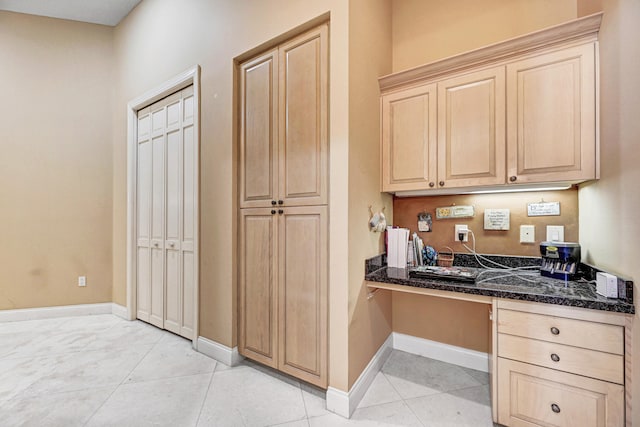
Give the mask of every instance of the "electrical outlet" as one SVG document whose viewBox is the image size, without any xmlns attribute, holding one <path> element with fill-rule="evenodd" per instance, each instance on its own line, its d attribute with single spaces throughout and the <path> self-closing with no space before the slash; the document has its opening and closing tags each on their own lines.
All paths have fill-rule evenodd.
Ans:
<svg viewBox="0 0 640 427">
<path fill-rule="evenodd" d="M 464 232 L 463 240 L 461 241 L 466 242 L 468 241 L 468 227 L 469 226 L 465 225 L 456 224 L 455 227 L 455 232 L 454 241 L 460 241 L 459 236 L 460 232 Z"/>
<path fill-rule="evenodd" d="M 552 242 L 550 241 L 563 242 L 564 240 L 564 226 L 552 226 L 548 225 L 546 228 L 546 240 Z"/>
<path fill-rule="evenodd" d="M 79 276 L 78 279 L 78 286 L 81 287 L 85 287 L 86 285 L 86 276 Z"/>
<path fill-rule="evenodd" d="M 533 225 L 521 225 L 520 228 L 520 243 L 535 243 L 535 226 Z"/>
</svg>

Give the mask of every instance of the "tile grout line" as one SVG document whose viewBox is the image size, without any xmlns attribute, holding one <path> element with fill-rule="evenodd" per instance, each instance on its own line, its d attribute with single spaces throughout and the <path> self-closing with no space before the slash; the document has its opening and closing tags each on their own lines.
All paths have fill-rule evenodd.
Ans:
<svg viewBox="0 0 640 427">
<path fill-rule="evenodd" d="M 215 372 L 215 366 L 213 372 L 211 372 L 211 377 L 205 393 L 204 394 L 203 400 L 199 411 L 198 416 L 196 419 L 195 426 L 197 427 L 198 424 L 201 416 L 204 409 L 207 398 L 212 385 L 213 379 Z"/>
<path fill-rule="evenodd" d="M 420 418 L 406 401 L 401 396 L 403 404 L 407 407 L 410 412 L 418 421 L 422 426 L 427 427 L 426 425 Z"/>
<path fill-rule="evenodd" d="M 123 380 L 119 383 L 109 395 L 96 409 L 82 426 L 86 426 L 90 421 L 97 413 L 109 400 L 113 395 L 123 384 L 131 374 L 150 353 L 156 346 L 160 342 L 162 338 L 160 338 L 140 359 L 138 362 L 131 370 L 128 374 L 124 376 Z"/>
</svg>

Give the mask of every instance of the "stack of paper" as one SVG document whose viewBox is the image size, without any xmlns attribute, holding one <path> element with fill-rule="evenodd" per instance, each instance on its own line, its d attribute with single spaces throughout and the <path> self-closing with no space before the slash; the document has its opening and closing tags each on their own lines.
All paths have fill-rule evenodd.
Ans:
<svg viewBox="0 0 640 427">
<path fill-rule="evenodd" d="M 388 267 L 402 268 L 406 268 L 407 264 L 408 245 L 410 229 L 388 227 L 387 230 L 388 246 L 387 261 Z"/>
</svg>

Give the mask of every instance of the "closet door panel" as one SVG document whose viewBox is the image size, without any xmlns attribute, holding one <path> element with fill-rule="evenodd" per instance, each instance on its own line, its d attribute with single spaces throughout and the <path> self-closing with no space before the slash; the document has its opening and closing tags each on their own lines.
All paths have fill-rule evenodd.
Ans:
<svg viewBox="0 0 640 427">
<path fill-rule="evenodd" d="M 180 126 L 180 122 L 181 116 L 180 112 L 181 102 L 178 96 L 176 96 L 177 100 L 173 102 L 166 106 L 167 121 L 166 128 L 167 126 L 167 131 L 171 131 Z"/>
<path fill-rule="evenodd" d="M 182 267 L 181 320 L 180 318 L 181 330 L 180 335 L 192 340 L 196 334 L 195 329 L 195 314 L 196 310 L 195 281 L 196 266 L 195 255 L 195 238 L 197 202 L 196 185 L 197 156 L 195 151 L 194 130 L 193 87 L 183 90 L 182 143 L 181 173 L 182 183 L 182 220 L 181 263 Z"/>
<path fill-rule="evenodd" d="M 167 134 L 166 200 L 166 237 L 167 245 L 175 249 L 180 238 L 180 228 L 181 194 L 180 188 L 181 186 L 181 149 L 180 132 L 177 130 Z"/>
<path fill-rule="evenodd" d="M 150 229 L 151 199 L 151 152 L 150 131 L 150 116 L 147 114 L 139 118 L 138 125 L 137 168 L 137 184 L 136 188 L 137 214 L 136 232 L 137 236 L 136 266 L 137 288 L 137 318 L 149 322 L 151 311 L 151 302 Z"/>
<path fill-rule="evenodd" d="M 170 331 L 179 334 L 181 329 L 181 311 L 182 299 L 180 257 L 180 219 L 181 193 L 180 189 L 181 179 L 181 150 L 179 103 L 167 106 L 167 124 L 175 129 L 166 133 L 167 146 L 165 183 L 166 181 L 166 206 L 165 225 L 166 229 L 165 248 L 166 252 L 165 259 L 166 266 L 165 287 L 165 328 Z"/>
<path fill-rule="evenodd" d="M 166 252 L 165 301 L 164 327 L 168 330 L 180 335 L 181 327 L 181 312 L 182 298 L 181 285 L 180 262 L 180 252 L 177 250 L 167 249 Z"/>
<path fill-rule="evenodd" d="M 157 248 L 153 247 L 151 250 L 151 310 L 149 322 L 154 325 L 164 329 L 164 250 L 161 248 Z"/>
<path fill-rule="evenodd" d="M 193 339 L 194 337 L 195 291 L 195 282 L 194 277 L 195 267 L 195 258 L 193 252 L 182 251 L 182 293 L 181 298 L 182 302 L 181 323 L 181 329 L 179 334 L 186 338 Z"/>
<path fill-rule="evenodd" d="M 137 252 L 137 318 L 150 323 L 151 307 L 151 288 L 150 265 L 150 249 L 145 247 L 138 247 Z"/>
<path fill-rule="evenodd" d="M 164 134 L 153 138 L 152 143 L 152 164 L 151 197 L 152 201 L 151 204 L 152 208 L 151 213 L 151 236 L 153 245 L 158 248 L 164 239 Z"/>
<path fill-rule="evenodd" d="M 183 202 L 182 211 L 183 221 L 182 238 L 183 250 L 194 250 L 193 245 L 195 237 L 194 233 L 196 214 L 195 210 L 197 194 L 196 193 L 196 187 L 195 176 L 193 172 L 196 166 L 195 163 L 196 155 L 194 147 L 194 143 L 193 126 L 183 129 Z"/>
</svg>

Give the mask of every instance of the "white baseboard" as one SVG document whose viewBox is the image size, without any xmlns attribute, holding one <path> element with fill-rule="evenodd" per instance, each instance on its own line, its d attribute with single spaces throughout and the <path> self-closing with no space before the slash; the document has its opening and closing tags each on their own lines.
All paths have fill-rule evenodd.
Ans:
<svg viewBox="0 0 640 427">
<path fill-rule="evenodd" d="M 348 393 L 331 387 L 328 388 L 326 395 L 326 402 L 328 410 L 346 418 L 349 418 L 355 410 L 391 353 L 393 348 L 393 336 L 391 333 L 381 346 L 356 381 Z"/>
<path fill-rule="evenodd" d="M 231 348 L 218 343 L 201 336 L 199 336 L 197 340 L 197 351 L 229 366 L 237 366 L 243 358 L 238 352 L 237 347 Z"/>
<path fill-rule="evenodd" d="M 116 316 L 121 318 L 125 320 L 130 320 L 129 317 L 128 310 L 126 306 L 123 306 L 116 303 L 112 303 L 112 309 L 111 313 Z"/>
<path fill-rule="evenodd" d="M 63 317 L 104 314 L 111 314 L 113 311 L 113 303 L 103 303 L 45 307 L 21 309 L 4 310 L 0 310 L 0 322 L 6 322 L 55 318 Z"/>
<path fill-rule="evenodd" d="M 399 350 L 468 368 L 485 372 L 489 372 L 489 358 L 487 353 L 480 352 L 412 336 L 394 332 L 393 334 L 393 348 Z"/>
</svg>

